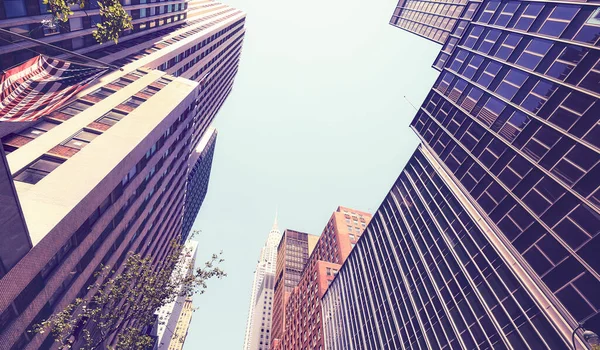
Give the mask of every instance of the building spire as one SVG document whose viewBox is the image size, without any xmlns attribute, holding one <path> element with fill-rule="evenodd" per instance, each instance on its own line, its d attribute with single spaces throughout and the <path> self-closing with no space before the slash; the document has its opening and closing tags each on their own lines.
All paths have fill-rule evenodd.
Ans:
<svg viewBox="0 0 600 350">
<path fill-rule="evenodd" d="M 276 208 L 276 213 L 275 218 L 271 232 L 272 231 L 279 231 L 278 226 L 278 208 Z"/>
</svg>

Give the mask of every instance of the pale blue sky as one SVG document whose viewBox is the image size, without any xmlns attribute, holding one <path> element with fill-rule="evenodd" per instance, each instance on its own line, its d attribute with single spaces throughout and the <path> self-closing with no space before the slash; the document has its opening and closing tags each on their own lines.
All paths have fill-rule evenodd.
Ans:
<svg viewBox="0 0 600 350">
<path fill-rule="evenodd" d="M 338 204 L 374 213 L 419 141 L 408 126 L 415 112 L 403 98 L 405 94 L 416 106 L 421 104 L 437 75 L 431 66 L 440 46 L 387 24 L 398 0 L 309 0 L 299 1 L 263 0 L 222 0 L 247 12 L 245 41 L 239 70 L 232 93 L 217 116 L 215 124 L 219 131 L 208 194 L 193 228 L 201 230 L 198 259 L 201 263 L 214 251 L 224 250 L 226 261 L 223 266 L 229 275 L 225 280 L 211 282 L 208 291 L 193 301 L 198 310 L 194 315 L 185 349 L 242 349 L 253 273 L 259 252 L 266 239 L 278 206 L 280 229 L 290 228 L 319 235 Z"/>
</svg>

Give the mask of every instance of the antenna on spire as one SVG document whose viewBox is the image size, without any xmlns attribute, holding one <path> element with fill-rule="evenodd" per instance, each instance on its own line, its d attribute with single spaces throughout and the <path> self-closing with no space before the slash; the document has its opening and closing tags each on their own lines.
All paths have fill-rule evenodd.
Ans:
<svg viewBox="0 0 600 350">
<path fill-rule="evenodd" d="M 410 100 L 408 100 L 408 99 L 405 95 L 403 96 L 404 98 L 416 112 L 417 111 L 419 110 L 412 104 Z"/>
</svg>

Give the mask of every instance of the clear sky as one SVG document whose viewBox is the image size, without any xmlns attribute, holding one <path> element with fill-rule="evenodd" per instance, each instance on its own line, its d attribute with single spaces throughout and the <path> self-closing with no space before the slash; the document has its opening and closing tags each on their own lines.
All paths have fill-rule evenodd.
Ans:
<svg viewBox="0 0 600 350">
<path fill-rule="evenodd" d="M 415 113 L 403 96 L 417 106 L 421 104 L 438 74 L 430 67 L 441 46 L 388 25 L 397 0 L 315 0 L 293 1 L 271 0 L 222 0 L 247 12 L 246 33 L 240 67 L 232 92 L 213 123 L 219 130 L 208 194 L 194 226 L 200 231 L 198 261 L 203 262 L 214 252 L 223 250 L 226 260 L 223 266 L 229 276 L 223 280 L 211 282 L 205 295 L 194 298 L 195 311 L 184 350 L 198 349 L 225 350 L 242 348 L 254 270 L 260 250 L 266 239 L 278 206 L 280 229 L 290 228 L 319 235 L 338 204 L 371 212 L 376 210 L 417 145 L 418 140 L 408 126 Z"/>
</svg>

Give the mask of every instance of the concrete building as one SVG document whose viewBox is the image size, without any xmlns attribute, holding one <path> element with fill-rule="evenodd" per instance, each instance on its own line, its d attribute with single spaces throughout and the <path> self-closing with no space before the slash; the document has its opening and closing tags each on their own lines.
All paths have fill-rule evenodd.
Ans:
<svg viewBox="0 0 600 350">
<path fill-rule="evenodd" d="M 321 235 L 302 273 L 299 283 L 292 291 L 286 304 L 285 323 L 285 329 L 281 344 L 284 349 L 292 350 L 315 349 L 323 349 L 325 344 L 322 323 L 322 314 L 321 299 L 347 257 L 371 219 L 371 214 L 344 207 L 338 207 L 331 217 Z"/>
<path fill-rule="evenodd" d="M 310 255 L 315 247 L 319 237 L 314 235 L 288 229 L 286 229 L 277 248 L 277 262 L 275 276 L 273 307 L 273 313 L 271 331 L 271 349 L 281 349 L 283 337 L 285 329 L 286 311 L 286 307 L 289 297 L 295 286 L 299 283 L 302 273 Z"/>
<path fill-rule="evenodd" d="M 271 330 L 273 307 L 274 285 L 275 275 L 271 272 L 266 272 L 256 296 L 256 300 L 251 309 L 252 313 L 251 318 L 249 334 L 249 338 L 247 346 L 248 349 L 267 350 L 270 348 L 271 336 Z"/>
<path fill-rule="evenodd" d="M 182 315 L 187 305 L 191 307 L 192 298 L 184 296 L 179 296 L 176 300 L 161 307 L 156 313 L 158 317 L 158 323 L 156 332 L 157 337 L 158 349 L 164 350 L 171 349 L 171 345 L 181 348 L 183 346 L 182 337 L 182 330 L 177 330 Z M 173 275 L 174 280 L 180 279 L 182 275 L 186 275 L 193 272 L 198 245 L 198 241 L 187 241 L 184 246 L 184 255 L 176 266 Z M 187 330 L 184 330 L 183 335 L 187 334 Z"/>
<path fill-rule="evenodd" d="M 175 330 L 168 348 L 164 349 L 171 350 L 182 350 L 185 343 L 193 315 L 194 309 L 191 298 L 187 298 L 184 302 L 180 315 L 175 326 Z"/>
<path fill-rule="evenodd" d="M 1 159 L 0 166 L 0 225 L 3 229 L 0 232 L 0 241 L 3 242 L 0 246 L 0 279 L 30 250 L 32 245 L 29 236 L 23 215 L 12 179 L 12 175 L 8 166 L 5 155 L 0 146 L 0 155 Z"/>
<path fill-rule="evenodd" d="M 275 220 L 266 242 L 261 250 L 254 275 L 244 343 L 244 350 L 269 349 L 269 338 L 271 326 L 272 300 L 274 289 L 274 275 L 276 270 L 277 252 L 277 248 L 282 236 L 278 227 L 277 214 Z"/>
<path fill-rule="evenodd" d="M 182 237 L 184 241 L 190 233 L 193 224 L 198 214 L 207 193 L 217 135 L 217 130 L 213 128 L 209 128 L 201 139 L 198 146 L 190 157 L 188 164 L 189 170 L 187 181 L 183 222 Z"/>
<path fill-rule="evenodd" d="M 198 1 L 189 5 L 205 7 L 204 12 L 197 9 L 195 19 L 173 32 L 162 32 L 160 37 L 123 41 L 114 46 L 115 56 L 129 54 L 146 46 L 147 52 L 131 62 L 123 64 L 123 70 L 110 73 L 79 94 L 76 100 L 36 122 L 20 125 L 2 138 L 7 160 L 29 234 L 32 248 L 0 279 L 0 343 L 9 348 L 44 348 L 53 344 L 48 334 L 33 336 L 26 330 L 76 298 L 84 296 L 100 263 L 119 266 L 129 251 L 154 257 L 158 263 L 168 250 L 170 240 L 182 233 L 185 197 L 190 157 L 230 90 L 236 73 L 243 36 L 244 13 L 211 1 Z M 161 67 L 177 77 L 155 68 Z"/>
<path fill-rule="evenodd" d="M 522 348 L 587 348 L 581 329 L 576 332 L 574 346 L 570 337 L 579 325 L 600 333 L 600 266 L 596 255 L 600 248 L 600 162 L 598 61 L 600 53 L 596 45 L 600 37 L 599 4 L 595 2 L 563 1 L 485 1 L 459 1 L 464 7 L 433 65 L 441 73 L 410 126 L 423 142 L 392 189 L 361 240 L 325 296 L 327 345 L 332 349 L 405 348 L 430 348 L 452 344 L 465 349 L 477 347 Z M 392 23 L 408 30 L 406 17 L 412 1 L 400 1 Z M 421 17 L 422 25 L 430 25 L 433 17 Z M 448 5 L 434 0 L 430 8 Z"/>
</svg>

